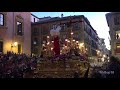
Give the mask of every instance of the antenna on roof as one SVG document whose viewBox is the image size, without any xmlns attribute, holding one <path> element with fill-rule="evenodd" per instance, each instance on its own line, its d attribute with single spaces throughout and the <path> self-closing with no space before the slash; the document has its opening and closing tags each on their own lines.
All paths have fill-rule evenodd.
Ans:
<svg viewBox="0 0 120 90">
<path fill-rule="evenodd" d="M 61 19 L 63 16 L 63 14 L 61 14 Z"/>
</svg>

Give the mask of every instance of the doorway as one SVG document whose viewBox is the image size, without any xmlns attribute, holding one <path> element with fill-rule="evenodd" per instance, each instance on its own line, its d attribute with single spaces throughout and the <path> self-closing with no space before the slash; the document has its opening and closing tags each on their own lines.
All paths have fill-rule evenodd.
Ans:
<svg viewBox="0 0 120 90">
<path fill-rule="evenodd" d="M 0 53 L 3 53 L 3 41 L 0 41 Z"/>
<path fill-rule="evenodd" d="M 20 55 L 21 51 L 21 44 L 18 44 L 18 52 Z"/>
</svg>

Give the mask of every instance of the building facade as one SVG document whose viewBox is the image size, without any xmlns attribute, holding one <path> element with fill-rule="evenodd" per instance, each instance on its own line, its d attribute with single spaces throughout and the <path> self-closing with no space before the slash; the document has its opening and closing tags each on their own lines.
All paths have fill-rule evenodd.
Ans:
<svg viewBox="0 0 120 90">
<path fill-rule="evenodd" d="M 100 38 L 100 49 L 101 55 L 102 57 L 106 57 L 109 56 L 109 51 L 106 47 L 105 43 L 104 39 L 105 40 L 104 38 Z"/>
<path fill-rule="evenodd" d="M 47 42 L 47 36 L 50 36 L 50 30 L 54 27 L 60 25 L 62 29 L 61 28 L 60 35 L 60 43 L 62 43 L 61 46 L 61 48 L 63 43 L 64 45 L 65 40 L 71 38 L 71 29 L 73 33 L 72 36 L 74 41 L 78 41 L 79 43 L 79 47 L 81 48 L 81 52 L 85 53 L 89 56 L 87 57 L 97 57 L 97 51 L 96 51 L 98 48 L 98 36 L 96 32 L 90 24 L 90 23 L 86 17 L 82 15 L 79 16 L 74 16 L 62 17 L 58 17 L 50 18 L 46 20 L 37 22 L 36 23 L 32 23 L 32 48 L 33 46 L 32 51 L 32 53 L 37 54 L 41 54 L 42 44 L 45 42 Z M 71 27 L 69 27 L 69 22 L 71 22 Z"/>
<path fill-rule="evenodd" d="M 13 51 L 15 53 L 20 53 L 31 54 L 31 20 L 30 22 L 31 18 L 30 20 L 31 16 L 31 13 L 29 12 L 0 12 L 0 52 L 7 53 L 7 51 Z"/>
<path fill-rule="evenodd" d="M 32 23 L 40 21 L 39 20 L 39 18 L 33 14 L 31 14 L 31 21 Z"/>
<path fill-rule="evenodd" d="M 107 21 L 109 28 L 110 39 L 111 51 L 111 55 L 115 56 L 120 58 L 120 13 L 118 12 L 110 12 L 112 13 L 107 13 L 106 16 Z"/>
</svg>

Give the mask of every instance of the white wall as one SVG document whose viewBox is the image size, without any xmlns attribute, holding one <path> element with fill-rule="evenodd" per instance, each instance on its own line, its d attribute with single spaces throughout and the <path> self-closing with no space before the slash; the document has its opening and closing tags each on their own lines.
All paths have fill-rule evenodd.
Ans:
<svg viewBox="0 0 120 90">
<path fill-rule="evenodd" d="M 38 22 L 39 20 L 39 19 L 32 15 L 31 16 L 31 22 L 34 22 L 34 18 L 35 18 L 35 22 Z"/>
</svg>

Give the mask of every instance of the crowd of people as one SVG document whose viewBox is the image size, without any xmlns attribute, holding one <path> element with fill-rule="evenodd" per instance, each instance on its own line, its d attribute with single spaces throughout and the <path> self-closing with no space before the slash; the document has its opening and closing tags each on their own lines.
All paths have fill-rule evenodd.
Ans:
<svg viewBox="0 0 120 90">
<path fill-rule="evenodd" d="M 44 58 L 43 55 L 39 56 L 29 56 L 25 54 L 18 54 L 8 51 L 7 54 L 4 54 L 0 53 L 0 78 L 28 78 L 34 76 L 33 74 L 35 69 L 37 69 L 37 63 L 40 61 L 48 60 L 52 61 L 56 60 L 54 61 L 58 60 L 62 60 L 64 61 L 70 59 L 71 57 L 69 54 L 56 56 L 48 57 Z M 80 60 L 81 59 L 85 59 L 83 57 L 79 55 Z"/>
<path fill-rule="evenodd" d="M 94 67 L 93 70 L 91 78 L 120 78 L 120 61 L 117 57 L 111 56 L 110 58 L 110 62 L 105 63 L 102 67 Z"/>
<path fill-rule="evenodd" d="M 11 52 L 7 52 L 7 54 L 2 54 L 1 52 L 0 57 L 0 78 L 22 78 L 29 77 L 27 73 L 29 73 L 35 69 L 37 65 L 37 58 L 35 57 L 31 57 L 24 54 L 16 54 Z"/>
<path fill-rule="evenodd" d="M 28 78 L 30 77 L 31 79 L 34 73 L 34 71 L 37 67 L 37 62 L 41 60 L 39 59 L 44 57 L 39 56 L 41 57 L 32 56 L 28 56 L 25 54 L 18 54 L 11 52 L 7 52 L 7 54 L 4 54 L 0 53 L 0 78 Z M 101 67 L 95 67 L 93 68 L 91 78 L 120 78 L 120 62 L 118 58 L 112 56 L 110 59 L 110 62 L 108 62 Z M 70 55 L 60 55 L 62 56 L 49 57 L 48 60 L 55 61 L 57 57 L 62 60 L 65 60 L 65 58 L 72 58 L 68 56 Z M 88 67 L 84 76 L 86 78 L 88 78 L 89 70 L 90 67 Z M 79 75 L 76 71 L 74 75 L 75 78 L 79 78 Z M 80 59 L 82 58 L 80 55 Z"/>
</svg>

